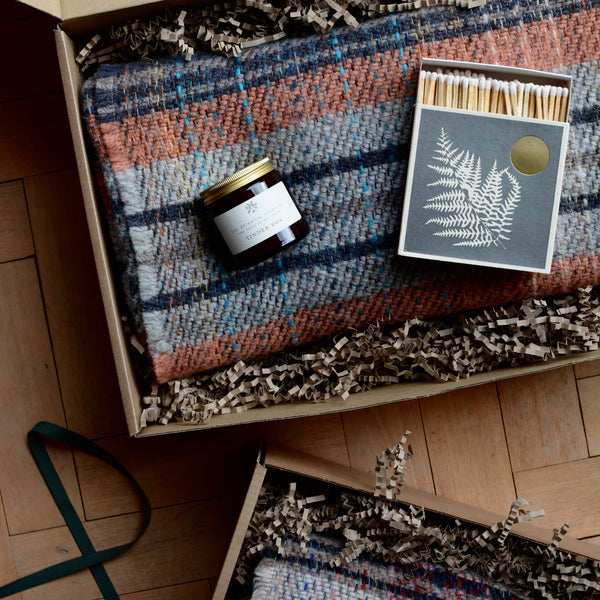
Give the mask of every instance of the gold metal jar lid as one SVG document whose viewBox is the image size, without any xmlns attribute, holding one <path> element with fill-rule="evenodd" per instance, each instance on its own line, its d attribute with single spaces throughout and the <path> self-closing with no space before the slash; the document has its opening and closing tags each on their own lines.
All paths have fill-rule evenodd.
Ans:
<svg viewBox="0 0 600 600">
<path fill-rule="evenodd" d="M 275 169 L 271 162 L 270 158 L 266 157 L 257 162 L 250 165 L 206 189 L 199 194 L 203 198 L 205 206 L 210 204 L 249 183 L 267 173 Z"/>
</svg>

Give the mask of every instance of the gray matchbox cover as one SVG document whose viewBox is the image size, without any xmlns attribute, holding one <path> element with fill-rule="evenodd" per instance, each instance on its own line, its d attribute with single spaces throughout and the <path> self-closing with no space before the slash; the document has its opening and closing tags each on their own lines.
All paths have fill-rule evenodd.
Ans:
<svg viewBox="0 0 600 600">
<path fill-rule="evenodd" d="M 416 112 L 413 142 L 417 147 L 413 152 L 408 176 L 399 253 L 429 258 L 492 265 L 508 268 L 542 271 L 550 267 L 552 248 L 568 128 L 565 124 L 476 113 L 466 113 L 421 106 Z"/>
</svg>

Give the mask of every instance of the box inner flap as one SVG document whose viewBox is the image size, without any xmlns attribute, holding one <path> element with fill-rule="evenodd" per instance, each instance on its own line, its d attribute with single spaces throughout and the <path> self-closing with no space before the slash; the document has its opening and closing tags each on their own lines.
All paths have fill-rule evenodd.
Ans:
<svg viewBox="0 0 600 600">
<path fill-rule="evenodd" d="M 264 460 L 265 466 L 297 473 L 342 486 L 373 494 L 375 487 L 375 474 L 354 469 L 306 455 L 281 447 L 269 446 L 266 450 Z M 489 527 L 504 520 L 508 514 L 509 506 L 506 515 L 498 515 L 492 512 L 465 504 L 408 486 L 403 486 L 399 498 L 401 502 L 423 507 L 428 510 L 469 522 Z M 511 532 L 527 539 L 546 545 L 552 541 L 552 531 L 529 522 L 513 525 Z M 558 547 L 562 550 L 600 560 L 600 547 L 567 536 Z M 563 523 L 556 523 L 559 528 Z"/>
<path fill-rule="evenodd" d="M 72 19 L 90 16 L 150 4 L 158 4 L 142 0 L 19 0 L 28 5 L 50 14 L 64 21 Z"/>
</svg>

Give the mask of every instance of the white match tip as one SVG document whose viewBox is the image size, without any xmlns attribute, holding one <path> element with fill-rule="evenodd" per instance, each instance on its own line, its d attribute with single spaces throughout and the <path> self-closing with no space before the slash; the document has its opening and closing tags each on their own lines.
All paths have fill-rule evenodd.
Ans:
<svg viewBox="0 0 600 600">
<path fill-rule="evenodd" d="M 550 95 L 551 97 L 555 97 L 557 95 L 558 89 L 556 86 L 551 86 L 550 91 Z"/>
<path fill-rule="evenodd" d="M 434 72 L 432 72 L 430 77 L 431 81 L 436 81 L 436 80 L 438 77 L 438 73 Z"/>
<path fill-rule="evenodd" d="M 543 98 L 547 98 L 549 95 L 550 90 L 549 86 L 544 86 L 544 87 L 542 91 L 542 96 Z"/>
<path fill-rule="evenodd" d="M 497 91 L 496 92 L 500 90 L 500 86 L 501 84 L 499 80 L 494 80 L 493 83 L 493 91 Z"/>
<path fill-rule="evenodd" d="M 517 93 L 517 86 L 515 82 L 513 81 L 514 82 L 510 82 L 509 87 L 508 85 L 509 89 L 511 95 L 516 95 Z"/>
<path fill-rule="evenodd" d="M 566 98 L 569 94 L 569 89 L 565 87 L 566 88 L 562 88 L 562 96 Z"/>
<path fill-rule="evenodd" d="M 460 77 L 460 83 L 462 86 L 462 87 L 466 89 L 468 87 L 470 79 L 464 75 Z"/>
<path fill-rule="evenodd" d="M 531 82 L 529 82 L 524 85 L 524 92 L 526 93 L 530 93 L 533 85 Z"/>
<path fill-rule="evenodd" d="M 449 86 L 453 85 L 454 79 L 454 75 L 450 73 L 450 74 L 447 75 L 446 81 L 448 86 Z"/>
<path fill-rule="evenodd" d="M 486 79 L 485 85 L 485 89 L 488 90 L 490 90 L 492 86 L 492 80 L 490 79 Z"/>
</svg>

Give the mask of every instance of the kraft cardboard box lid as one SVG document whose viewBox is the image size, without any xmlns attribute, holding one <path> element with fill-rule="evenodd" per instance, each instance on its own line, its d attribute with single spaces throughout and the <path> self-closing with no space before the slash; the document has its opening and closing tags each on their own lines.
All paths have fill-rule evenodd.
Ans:
<svg viewBox="0 0 600 600">
<path fill-rule="evenodd" d="M 232 578 L 245 537 L 250 522 L 264 482 L 270 469 L 278 470 L 311 478 L 368 494 L 373 494 L 375 487 L 375 473 L 362 471 L 277 446 L 269 446 L 263 450 L 258 458 L 256 468 L 250 482 L 248 490 L 212 599 L 217 600 L 225 598 L 229 584 Z M 489 528 L 504 520 L 507 515 L 501 515 L 407 486 L 402 486 L 399 499 L 400 503 L 421 507 L 428 511 L 469 523 Z M 511 534 L 545 546 L 552 542 L 554 532 L 529 522 L 516 523 L 511 529 Z M 577 539 L 570 539 L 568 535 L 558 545 L 559 550 L 600 561 L 600 547 Z"/>
<path fill-rule="evenodd" d="M 121 21 L 131 17 L 151 14 L 159 11 L 164 8 L 183 5 L 190 0 L 157 0 L 153 1 L 143 0 L 17 0 L 22 3 L 54 16 L 64 23 L 84 23 L 83 31 L 90 27 L 97 31 L 110 24 Z M 212 0 L 197 0 L 195 4 L 208 4 Z"/>
<path fill-rule="evenodd" d="M 157 6 L 165 3 L 161 2 L 149 2 L 142 0 L 19 0 L 23 3 L 47 13 L 58 18 L 63 21 L 131 8 L 149 4 L 153 4 Z"/>
</svg>

